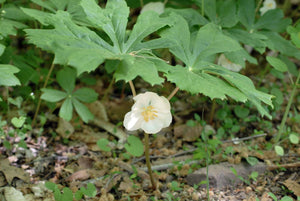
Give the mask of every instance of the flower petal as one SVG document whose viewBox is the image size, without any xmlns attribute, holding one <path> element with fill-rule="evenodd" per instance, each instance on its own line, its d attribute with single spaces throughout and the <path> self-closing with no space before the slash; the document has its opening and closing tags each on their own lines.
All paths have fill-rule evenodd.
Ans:
<svg viewBox="0 0 300 201">
<path fill-rule="evenodd" d="M 145 133 L 151 134 L 155 134 L 159 132 L 163 127 L 163 122 L 158 118 L 155 119 L 148 122 L 143 122 L 141 125 L 141 129 L 144 130 Z"/>
<path fill-rule="evenodd" d="M 132 112 L 128 112 L 125 116 L 123 123 L 124 127 L 128 130 L 131 131 L 136 130 L 140 128 L 143 121 L 143 118 L 140 116 L 138 116 L 138 113 L 136 114 Z"/>
</svg>

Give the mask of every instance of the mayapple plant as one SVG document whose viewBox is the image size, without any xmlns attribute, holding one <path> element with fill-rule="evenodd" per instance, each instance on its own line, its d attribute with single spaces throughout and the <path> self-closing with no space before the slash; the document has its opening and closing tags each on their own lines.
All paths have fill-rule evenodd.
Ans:
<svg viewBox="0 0 300 201">
<path fill-rule="evenodd" d="M 132 29 L 127 30 L 128 25 L 129 9 L 125 0 L 108 0 L 105 8 L 100 7 L 95 0 L 79 0 L 75 1 L 63 0 L 50 0 L 46 1 L 32 0 L 47 11 L 24 8 L 22 10 L 28 15 L 37 20 L 44 26 L 40 29 L 25 29 L 29 42 L 47 51 L 56 54 L 53 63 L 75 67 L 78 76 L 84 72 L 90 72 L 96 69 L 104 63 L 107 73 L 112 73 L 114 79 L 129 82 L 132 90 L 135 102 L 130 113 L 125 115 L 124 126 L 129 130 L 141 129 L 145 131 L 146 151 L 148 144 L 148 133 L 156 133 L 162 128 L 167 126 L 171 123 L 170 104 L 166 99 L 151 92 L 135 96 L 133 81 L 138 76 L 152 85 L 163 83 L 166 79 L 177 87 L 168 99 L 174 95 L 178 89 L 184 90 L 193 94 L 202 94 L 211 98 L 224 100 L 230 97 L 235 100 L 244 103 L 248 101 L 255 105 L 261 115 L 271 118 L 267 108 L 262 103 L 272 107 L 272 96 L 257 90 L 249 78 L 239 73 L 226 69 L 221 65 L 215 64 L 215 59 L 222 54 L 231 62 L 244 67 L 246 61 L 257 64 L 256 59 L 245 50 L 242 45 L 250 46 L 260 53 L 264 53 L 267 48 L 279 52 L 283 55 L 300 58 L 300 53 L 297 48 L 279 34 L 285 31 L 291 20 L 283 18 L 283 12 L 279 9 L 261 9 L 262 17 L 256 18 L 257 10 L 255 0 L 230 0 L 226 1 L 212 0 L 194 1 L 201 8 L 202 14 L 193 9 L 166 9 L 162 14 L 149 10 L 141 13 Z M 155 49 L 169 49 L 179 62 L 176 66 L 172 66 L 155 54 Z M 153 38 L 153 33 L 157 33 L 159 37 Z M 68 96 L 63 95 L 58 101 Z M 150 175 L 151 169 L 148 165 Z M 43 92 L 47 94 L 47 89 Z"/>
</svg>

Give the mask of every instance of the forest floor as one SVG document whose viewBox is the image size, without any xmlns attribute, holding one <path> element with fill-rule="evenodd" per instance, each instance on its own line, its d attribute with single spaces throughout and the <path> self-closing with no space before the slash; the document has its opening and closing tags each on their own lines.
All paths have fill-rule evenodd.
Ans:
<svg viewBox="0 0 300 201">
<path fill-rule="evenodd" d="M 25 140 L 27 148 L 22 148 L 15 146 L 21 139 L 15 135 L 7 135 L 6 138 L 12 146 L 10 150 L 1 143 L 0 150 L 0 200 L 14 201 L 23 199 L 27 201 L 54 200 L 53 192 L 45 187 L 45 182 L 50 181 L 57 184 L 59 188 L 68 187 L 74 193 L 81 187 L 93 182 L 97 189 L 97 196 L 89 198 L 85 196 L 84 200 L 209 200 L 222 200 L 269 201 L 273 200 L 271 193 L 279 200 L 285 196 L 295 200 L 300 196 L 300 147 L 285 140 L 281 144 L 285 151 L 284 156 L 278 156 L 272 146 L 273 135 L 277 132 L 277 126 L 280 122 L 281 114 L 271 121 L 257 116 L 255 109 L 251 109 L 248 120 L 237 118 L 233 112 L 235 105 L 230 102 L 217 102 L 214 118 L 210 119 L 211 106 L 215 103 L 200 96 L 193 96 L 180 92 L 171 101 L 173 116 L 173 122 L 169 128 L 163 129 L 160 133 L 150 136 L 150 152 L 152 167 L 157 185 L 157 190 L 152 190 L 144 157 L 134 157 L 124 150 L 124 138 L 133 134 L 143 140 L 143 133 L 139 132 L 128 133 L 120 124 L 124 116 L 130 109 L 133 103 L 131 95 L 118 97 L 113 95 L 89 105 L 90 109 L 95 116 L 94 120 L 88 124 L 83 124 L 76 116 L 70 123 L 58 118 L 56 113 L 44 113 L 48 121 L 43 126 L 43 130 L 35 128 L 27 132 Z M 110 151 L 104 151 L 99 148 L 97 141 L 103 138 L 110 140 Z M 103 96 L 107 87 L 102 81 L 98 81 L 95 89 Z M 205 145 L 202 139 L 203 129 L 210 132 L 210 145 Z M 19 132 L 9 125 L 2 125 L 2 131 L 8 133 Z M 289 118 L 288 123 L 293 129 L 299 129 L 299 124 L 295 123 Z M 159 94 L 167 96 L 172 86 L 167 86 Z M 195 118 L 195 114 L 206 120 L 207 124 L 200 124 Z M 205 184 L 207 162 L 209 174 L 209 187 Z M 238 125 L 239 129 L 235 132 L 232 128 Z M 228 119 L 235 123 L 228 126 Z M 141 86 L 138 91 L 145 91 Z M 115 94 L 112 89 L 109 94 Z M 162 90 L 153 88 L 152 91 Z"/>
</svg>

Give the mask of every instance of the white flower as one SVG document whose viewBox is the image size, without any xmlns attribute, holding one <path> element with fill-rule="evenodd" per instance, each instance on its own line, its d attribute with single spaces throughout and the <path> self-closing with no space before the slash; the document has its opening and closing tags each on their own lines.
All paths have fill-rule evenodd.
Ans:
<svg viewBox="0 0 300 201">
<path fill-rule="evenodd" d="M 239 72 L 242 68 L 242 66 L 238 64 L 232 62 L 226 58 L 224 54 L 221 54 L 218 59 L 218 65 L 222 66 L 227 69 L 235 72 Z"/>
<path fill-rule="evenodd" d="M 268 11 L 269 10 L 275 9 L 276 8 L 276 4 L 275 0 L 264 0 L 263 5 L 264 6 L 260 8 L 261 15 L 262 15 Z"/>
<path fill-rule="evenodd" d="M 154 134 L 160 131 L 161 129 L 169 126 L 172 120 L 172 116 L 170 110 L 170 104 L 168 100 L 163 96 L 159 96 L 155 93 L 151 92 L 145 92 L 147 93 L 140 94 L 134 97 L 135 102 L 131 109 L 131 111 L 126 114 L 124 120 L 123 124 L 127 130 L 131 131 L 141 129 L 145 132 L 149 134 Z"/>
</svg>

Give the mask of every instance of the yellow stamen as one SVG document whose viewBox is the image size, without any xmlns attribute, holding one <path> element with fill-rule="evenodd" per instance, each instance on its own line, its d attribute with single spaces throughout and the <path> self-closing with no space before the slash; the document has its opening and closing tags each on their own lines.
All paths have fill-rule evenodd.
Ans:
<svg viewBox="0 0 300 201">
<path fill-rule="evenodd" d="M 154 118 L 157 117 L 157 112 L 152 105 L 150 105 L 148 106 L 143 108 L 143 112 L 141 113 L 145 121 L 148 122 L 150 120 L 156 119 Z"/>
</svg>

